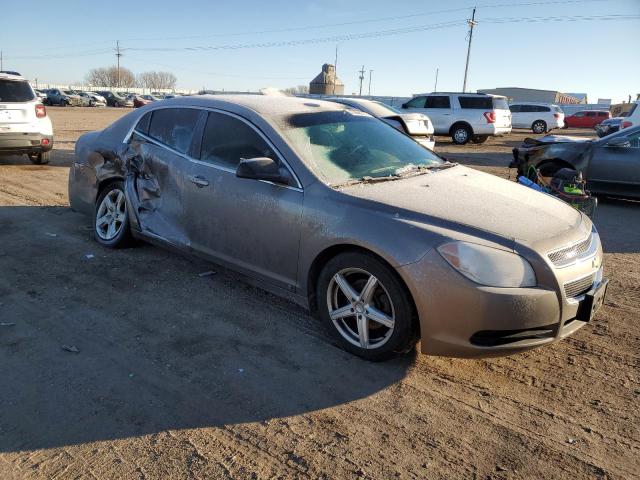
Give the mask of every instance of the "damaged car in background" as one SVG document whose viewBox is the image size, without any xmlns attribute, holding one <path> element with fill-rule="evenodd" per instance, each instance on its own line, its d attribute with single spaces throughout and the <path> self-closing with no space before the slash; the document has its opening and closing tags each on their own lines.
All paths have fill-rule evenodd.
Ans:
<svg viewBox="0 0 640 480">
<path fill-rule="evenodd" d="M 509 167 L 517 168 L 519 181 L 530 186 L 546 188 L 552 186 L 554 178 L 567 183 L 567 188 L 576 190 L 563 192 L 564 199 L 572 203 L 572 199 L 578 200 L 580 194 L 590 196 L 590 192 L 596 194 L 635 198 L 640 198 L 640 127 L 631 127 L 599 139 L 551 135 L 536 139 L 527 138 L 522 146 L 513 149 L 513 160 Z M 571 180 L 572 175 L 576 181 Z"/>
<path fill-rule="evenodd" d="M 361 111 L 337 103 L 300 98 L 253 95 L 205 95 L 157 102 L 128 113 L 104 130 L 83 135 L 76 143 L 76 159 L 69 172 L 69 196 L 72 209 L 91 216 L 96 241 L 109 248 L 122 247 L 134 237 L 193 254 L 247 275 L 267 289 L 308 307 L 326 328 L 335 344 L 368 360 L 382 360 L 411 349 L 419 337 L 423 354 L 472 357 L 507 354 L 549 344 L 571 335 L 591 321 L 604 298 L 608 281 L 603 278 L 601 238 L 588 217 L 557 199 L 489 174 L 449 163 L 389 125 Z"/>
</svg>

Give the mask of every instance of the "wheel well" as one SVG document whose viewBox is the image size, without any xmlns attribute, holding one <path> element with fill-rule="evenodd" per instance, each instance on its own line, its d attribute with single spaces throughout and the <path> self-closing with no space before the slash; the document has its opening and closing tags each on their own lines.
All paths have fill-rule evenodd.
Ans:
<svg viewBox="0 0 640 480">
<path fill-rule="evenodd" d="M 466 127 L 470 130 L 472 136 L 473 135 L 474 135 L 473 129 L 469 123 L 463 121 L 459 121 L 455 123 L 450 127 L 449 134 L 452 135 L 455 129 L 461 126 L 465 126 Z"/>
<path fill-rule="evenodd" d="M 569 168 L 573 170 L 576 170 L 575 166 L 563 160 L 559 159 L 554 159 L 550 160 L 545 160 L 541 162 L 536 165 L 536 169 L 540 169 L 540 168 L 545 166 L 556 165 L 560 168 Z"/>
<path fill-rule="evenodd" d="M 309 270 L 307 282 L 307 291 L 309 308 L 314 314 L 318 307 L 316 295 L 317 283 L 321 270 L 328 261 L 340 254 L 347 252 L 356 252 L 371 256 L 381 262 L 389 268 L 400 282 L 408 294 L 414 314 L 416 332 L 419 336 L 419 324 L 416 305 L 410 290 L 403 279 L 389 262 L 379 255 L 366 248 L 350 244 L 340 244 L 329 247 L 316 256 Z"/>
<path fill-rule="evenodd" d="M 94 205 L 95 203 L 105 187 L 112 183 L 114 183 L 120 181 L 124 181 L 124 179 L 120 177 L 110 177 L 105 179 L 104 179 L 99 182 L 98 185 L 96 192 L 96 196 L 94 200 Z"/>
</svg>

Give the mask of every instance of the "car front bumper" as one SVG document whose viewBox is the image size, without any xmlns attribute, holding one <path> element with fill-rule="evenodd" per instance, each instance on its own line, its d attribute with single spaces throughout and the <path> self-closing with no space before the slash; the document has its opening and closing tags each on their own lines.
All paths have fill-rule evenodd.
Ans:
<svg viewBox="0 0 640 480">
<path fill-rule="evenodd" d="M 47 135 L 39 133 L 27 132 L 18 132 L 0 133 L 0 153 L 5 155 L 12 154 L 26 154 L 50 151 L 53 147 L 53 135 Z"/>
<path fill-rule="evenodd" d="M 472 282 L 452 268 L 434 249 L 418 262 L 401 267 L 399 271 L 412 293 L 419 317 L 421 334 L 421 351 L 426 354 L 468 358 L 497 356 L 515 353 L 558 341 L 572 334 L 588 323 L 576 318 L 585 298 L 565 298 L 563 287 L 505 288 L 483 286 Z M 568 280 L 587 275 L 593 275 L 593 286 L 602 281 L 602 270 L 589 264 L 557 274 L 558 285 L 565 285 Z"/>
</svg>

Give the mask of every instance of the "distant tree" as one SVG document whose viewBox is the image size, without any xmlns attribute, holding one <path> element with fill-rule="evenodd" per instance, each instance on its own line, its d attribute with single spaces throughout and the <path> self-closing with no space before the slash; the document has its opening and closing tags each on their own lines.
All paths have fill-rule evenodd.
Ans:
<svg viewBox="0 0 640 480">
<path fill-rule="evenodd" d="M 111 67 L 95 68 L 89 71 L 86 78 L 87 82 L 92 85 L 98 86 L 122 88 L 134 87 L 136 83 L 136 78 L 132 71 L 124 67 L 120 67 L 118 75 L 118 66 L 109 66 Z"/>
<path fill-rule="evenodd" d="M 306 85 L 299 85 L 296 87 L 290 87 L 282 90 L 283 92 L 291 95 L 300 94 L 308 94 L 309 92 L 309 87 Z"/>
<path fill-rule="evenodd" d="M 174 73 L 162 71 L 147 71 L 149 72 L 144 72 L 138 75 L 137 80 L 137 84 L 142 87 L 148 88 L 153 90 L 168 89 L 174 89 L 176 85 L 177 79 Z"/>
</svg>

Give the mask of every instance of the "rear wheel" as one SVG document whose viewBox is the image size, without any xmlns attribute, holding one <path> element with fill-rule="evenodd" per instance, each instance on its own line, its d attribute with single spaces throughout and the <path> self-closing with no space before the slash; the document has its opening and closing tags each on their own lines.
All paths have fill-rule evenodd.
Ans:
<svg viewBox="0 0 640 480">
<path fill-rule="evenodd" d="M 536 120 L 532 125 L 532 129 L 533 133 L 540 134 L 545 133 L 547 130 L 547 123 L 542 120 Z"/>
<path fill-rule="evenodd" d="M 124 191 L 124 185 L 122 181 L 117 181 L 107 185 L 101 192 L 96 203 L 94 218 L 94 236 L 99 243 L 109 248 L 120 248 L 129 245 L 132 239 L 128 215 L 126 199 Z"/>
<path fill-rule="evenodd" d="M 48 164 L 50 160 L 50 156 L 51 152 L 50 151 L 46 152 L 41 152 L 27 155 L 33 164 L 38 164 L 36 165 L 44 164 Z"/>
<path fill-rule="evenodd" d="M 348 252 L 336 256 L 327 263 L 320 274 L 317 285 L 318 313 L 329 335 L 342 348 L 367 360 L 376 361 L 385 360 L 400 352 L 405 352 L 411 347 L 415 337 L 413 304 L 405 287 L 391 268 L 373 256 L 357 252 Z"/>
<path fill-rule="evenodd" d="M 451 136 L 454 143 L 460 145 L 464 145 L 470 140 L 473 135 L 473 133 L 470 127 L 461 123 L 460 125 L 454 125 L 451 130 Z"/>
<path fill-rule="evenodd" d="M 471 140 L 473 143 L 478 144 L 482 144 L 486 142 L 488 140 L 489 136 L 487 135 L 474 135 Z"/>
</svg>

